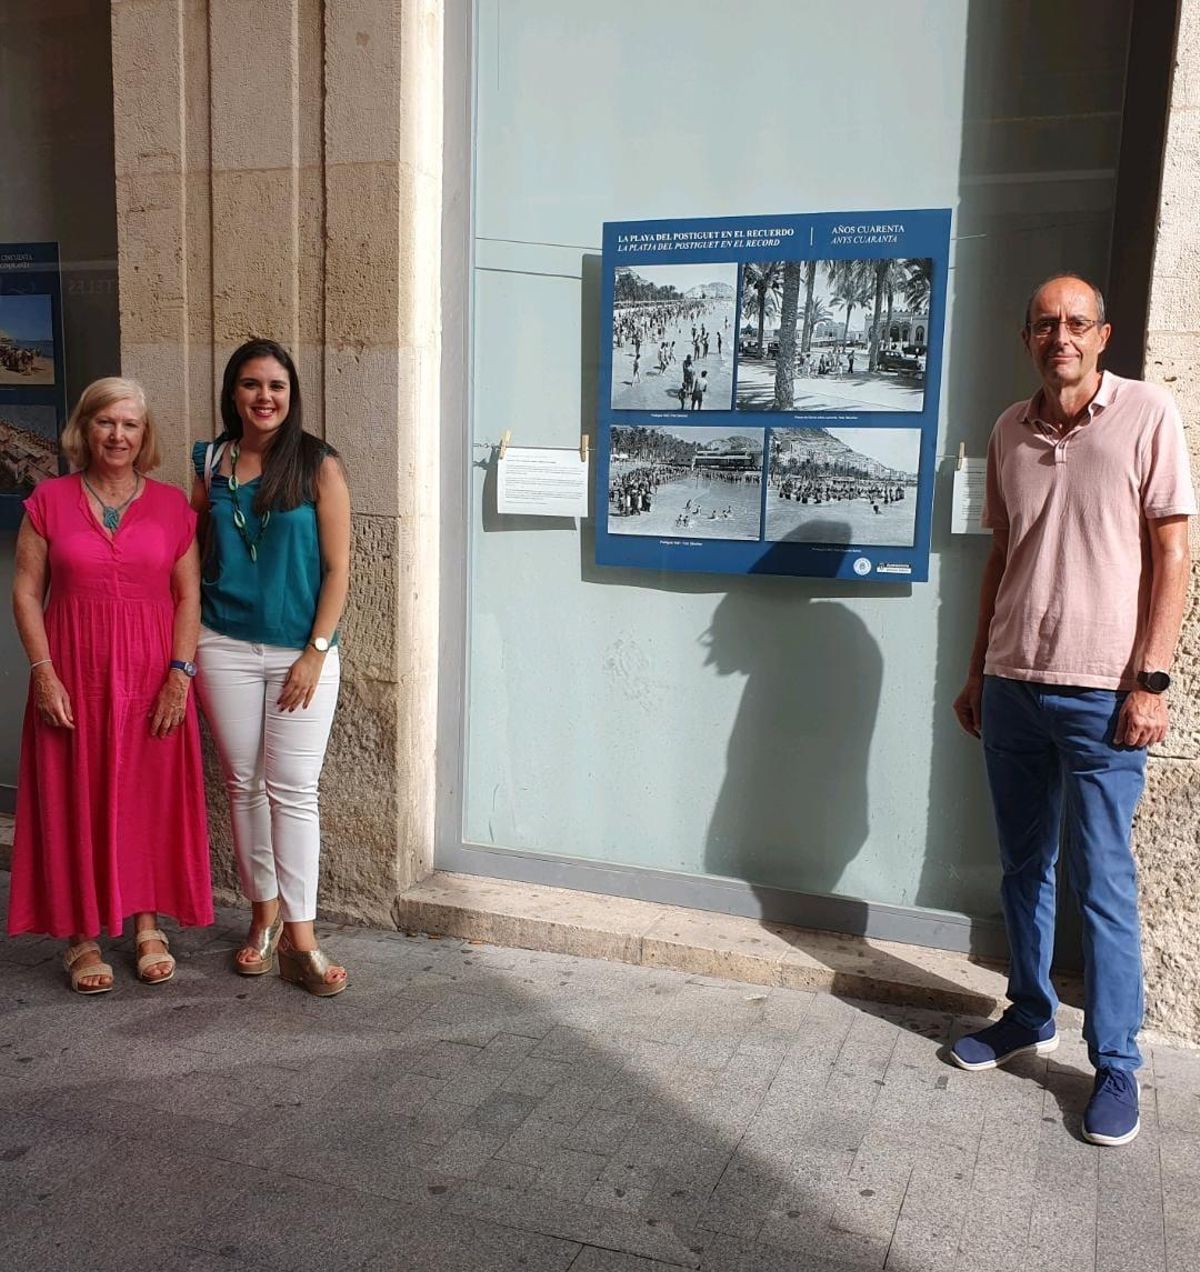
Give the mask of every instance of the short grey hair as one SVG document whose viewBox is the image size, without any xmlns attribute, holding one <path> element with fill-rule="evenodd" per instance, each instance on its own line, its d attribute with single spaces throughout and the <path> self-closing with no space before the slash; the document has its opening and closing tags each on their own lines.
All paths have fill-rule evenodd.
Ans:
<svg viewBox="0 0 1200 1272">
<path fill-rule="evenodd" d="M 1082 283 L 1092 291 L 1096 307 L 1098 322 L 1102 324 L 1106 321 L 1106 309 L 1104 297 L 1099 287 L 1087 277 L 1072 271 L 1062 271 L 1044 278 L 1030 293 L 1025 310 L 1025 328 L 1029 328 L 1032 316 L 1032 305 L 1040 291 L 1053 282 L 1063 279 L 1071 279 Z"/>
</svg>

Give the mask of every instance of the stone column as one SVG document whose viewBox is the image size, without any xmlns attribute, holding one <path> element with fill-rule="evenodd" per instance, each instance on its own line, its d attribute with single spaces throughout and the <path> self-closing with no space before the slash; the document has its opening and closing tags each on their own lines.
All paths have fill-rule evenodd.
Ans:
<svg viewBox="0 0 1200 1272">
<path fill-rule="evenodd" d="M 249 335 L 269 335 L 291 348 L 300 371 L 306 428 L 326 438 L 345 459 L 353 502 L 352 592 L 344 623 L 342 695 L 322 783 L 323 863 L 320 903 L 326 915 L 387 923 L 393 896 L 432 869 L 438 589 L 438 448 L 441 0 L 112 0 L 123 370 L 144 381 L 161 426 L 168 461 L 161 476 L 186 485 L 189 444 L 217 432 L 216 392 L 227 354 Z M 215 878 L 225 894 L 236 889 L 223 796 L 209 764 Z"/>
<path fill-rule="evenodd" d="M 1143 931 L 1147 992 L 1147 1025 L 1200 1044 L 1200 963 L 1195 955 L 1200 926 L 1200 535 L 1192 522 L 1193 581 L 1170 691 L 1172 722 L 1171 735 L 1151 755 L 1146 789 L 1135 826 L 1135 847 L 1141 876 Z M 1173 393 L 1183 414 L 1196 486 L 1200 490 L 1200 244 L 1194 224 L 1200 189 L 1200 0 L 1183 0 L 1176 69 L 1170 109 L 1148 325 L 1145 379 L 1163 384 Z"/>
</svg>

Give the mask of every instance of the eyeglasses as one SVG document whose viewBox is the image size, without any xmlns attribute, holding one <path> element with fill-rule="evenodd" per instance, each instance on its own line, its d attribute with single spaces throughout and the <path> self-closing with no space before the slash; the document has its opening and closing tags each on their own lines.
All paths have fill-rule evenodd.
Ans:
<svg viewBox="0 0 1200 1272">
<path fill-rule="evenodd" d="M 1071 336 L 1081 337 L 1101 323 L 1101 319 L 1087 319 L 1076 315 L 1063 319 L 1046 317 L 1028 324 L 1028 329 L 1036 340 L 1044 340 L 1056 335 L 1060 326 L 1065 326 Z"/>
</svg>

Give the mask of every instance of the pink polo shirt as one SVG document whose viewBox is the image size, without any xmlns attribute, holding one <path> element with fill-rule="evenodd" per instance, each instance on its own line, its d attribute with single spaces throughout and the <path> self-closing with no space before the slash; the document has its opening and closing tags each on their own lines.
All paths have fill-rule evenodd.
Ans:
<svg viewBox="0 0 1200 1272">
<path fill-rule="evenodd" d="M 1060 438 L 1038 418 L 1042 392 L 1009 408 L 998 418 L 989 444 L 986 493 L 981 522 L 986 529 L 1008 528 L 1008 554 L 989 634 L 984 673 L 1020 680 L 1108 689 L 1133 688 L 1149 609 L 1151 571 L 1147 519 L 1197 513 L 1180 413 L 1164 389 L 1106 373 L 1083 421 Z"/>
</svg>

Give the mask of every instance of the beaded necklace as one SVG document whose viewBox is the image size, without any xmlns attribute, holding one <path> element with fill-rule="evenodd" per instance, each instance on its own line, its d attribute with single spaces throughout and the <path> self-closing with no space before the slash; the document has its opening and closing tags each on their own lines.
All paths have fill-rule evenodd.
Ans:
<svg viewBox="0 0 1200 1272">
<path fill-rule="evenodd" d="M 85 469 L 80 475 L 84 486 L 100 506 L 104 528 L 111 533 L 115 533 L 120 523 L 123 514 L 140 490 L 141 482 L 141 475 L 135 472 L 135 481 L 133 491 L 121 504 L 114 506 L 108 505 L 94 488 L 88 480 Z"/>
<path fill-rule="evenodd" d="M 230 452 L 231 470 L 228 485 L 231 495 L 233 507 L 232 517 L 235 525 L 248 551 L 251 561 L 257 563 L 257 547 L 261 540 L 270 519 L 270 510 L 264 511 L 257 535 L 252 541 L 246 529 L 246 519 L 240 505 L 239 494 L 239 482 L 235 473 L 240 453 L 240 444 L 236 441 L 232 443 Z"/>
</svg>

